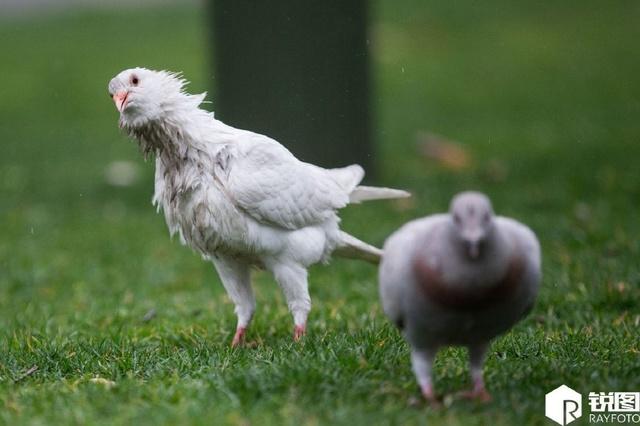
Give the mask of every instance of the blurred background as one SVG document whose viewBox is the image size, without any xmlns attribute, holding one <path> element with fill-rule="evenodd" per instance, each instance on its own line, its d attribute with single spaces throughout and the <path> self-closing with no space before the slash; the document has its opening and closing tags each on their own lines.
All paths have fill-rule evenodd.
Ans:
<svg viewBox="0 0 640 426">
<path fill-rule="evenodd" d="M 223 7 L 193 1 L 3 0 L 0 6 L 0 272 L 0 398 L 7 408 L 1 415 L 8 421 L 23 412 L 46 419 L 100 419 L 101 414 L 127 420 L 152 414 L 131 404 L 115 414 L 107 405 L 121 402 L 115 394 L 97 403 L 90 392 L 60 400 L 58 380 L 79 380 L 93 375 L 137 381 L 185 377 L 213 362 L 189 351 L 191 361 L 147 361 L 152 364 L 138 367 L 109 358 L 117 351 L 167 348 L 201 347 L 208 355 L 226 346 L 235 319 L 212 267 L 168 237 L 164 220 L 151 205 L 153 166 L 117 128 L 118 115 L 105 87 L 120 70 L 136 66 L 184 72 L 191 92 L 209 91 L 210 108 L 223 120 L 272 135 L 303 159 L 337 167 L 356 161 L 368 166 L 376 183 L 411 190 L 413 199 L 349 207 L 342 213 L 344 229 L 377 246 L 406 220 L 445 210 L 453 193 L 467 188 L 486 191 L 498 212 L 527 222 L 538 234 L 543 245 L 545 278 L 538 308 L 525 326 L 542 346 L 536 370 L 514 363 L 512 377 L 539 384 L 523 391 L 509 377 L 492 379 L 506 399 L 540 398 L 560 377 L 578 380 L 583 389 L 637 390 L 640 367 L 637 333 L 640 320 L 639 304 L 640 104 L 639 3 L 635 1 L 548 2 L 493 0 L 379 0 L 353 3 L 354 19 L 335 22 L 329 13 L 307 31 L 345 34 L 328 39 L 304 53 L 304 34 L 296 38 L 298 50 L 268 51 L 233 49 L 269 36 L 270 10 L 262 23 L 255 13 L 246 23 L 219 15 Z M 362 339 L 374 341 L 380 328 L 389 332 L 378 305 L 375 270 L 367 265 L 338 261 L 331 267 L 315 267 L 311 274 L 311 291 L 315 301 L 311 322 L 319 334 L 363 330 Z M 339 416 L 374 415 L 358 401 L 368 398 L 396 414 L 403 411 L 402 399 L 414 391 L 406 352 L 401 352 L 396 373 L 405 378 L 371 396 L 345 374 L 342 389 L 357 392 L 341 401 L 352 406 L 331 414 L 317 414 L 312 403 L 296 415 Z M 278 289 L 265 273 L 256 275 L 259 308 L 253 332 L 257 341 L 288 337 L 290 321 Z M 171 419 L 207 411 L 205 401 L 215 401 L 223 390 L 209 383 L 208 391 L 185 393 L 204 406 L 190 407 L 183 394 L 137 395 L 144 402 L 160 400 Z M 43 375 L 33 377 L 44 388 L 10 388 L 13 379 L 36 361 Z M 270 403 L 242 395 L 225 413 L 233 416 L 248 401 L 258 404 L 244 414 L 257 415 Z M 298 51 L 301 63 L 272 85 L 281 71 L 268 60 L 284 64 Z M 309 384 L 295 397 L 310 402 L 318 396 Z M 522 412 L 539 419 L 539 403 L 531 403 Z M 246 40 L 220 38 L 235 32 L 245 34 Z M 33 406 L 40 393 L 47 393 L 48 402 Z M 291 20 L 282 6 L 276 11 L 284 21 Z M 337 394 L 329 392 L 325 404 L 336 402 Z M 215 60 L 234 57 L 233 67 Z M 332 60 L 344 68 L 337 76 Z M 455 377 L 440 378 L 455 385 Z"/>
</svg>

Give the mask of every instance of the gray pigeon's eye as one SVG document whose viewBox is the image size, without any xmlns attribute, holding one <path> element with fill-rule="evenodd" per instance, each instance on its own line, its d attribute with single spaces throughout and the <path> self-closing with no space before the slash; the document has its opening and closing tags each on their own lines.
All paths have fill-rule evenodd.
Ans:
<svg viewBox="0 0 640 426">
<path fill-rule="evenodd" d="M 139 80 L 137 76 L 132 76 L 131 79 L 131 83 L 135 86 L 137 86 L 139 82 Z"/>
</svg>

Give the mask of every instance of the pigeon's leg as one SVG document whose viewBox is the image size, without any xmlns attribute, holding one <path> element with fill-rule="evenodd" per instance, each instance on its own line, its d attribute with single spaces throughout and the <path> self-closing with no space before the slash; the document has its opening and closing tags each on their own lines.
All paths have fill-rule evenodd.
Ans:
<svg viewBox="0 0 640 426">
<path fill-rule="evenodd" d="M 245 333 L 255 310 L 255 299 L 252 290 L 250 280 L 250 266 L 229 257 L 216 256 L 212 258 L 214 264 L 227 293 L 235 305 L 235 312 L 238 319 L 236 331 L 232 343 L 232 347 L 236 347 L 243 342 Z"/>
<path fill-rule="evenodd" d="M 483 377 L 483 365 L 487 349 L 488 349 L 488 343 L 469 346 L 470 362 L 470 366 L 473 385 L 471 390 L 463 393 L 463 397 L 464 397 L 482 402 L 488 402 L 491 400 L 491 396 L 486 389 Z"/>
<path fill-rule="evenodd" d="M 282 289 L 286 299 L 288 307 L 294 319 L 294 332 L 293 337 L 297 342 L 306 332 L 306 323 L 309 312 L 311 308 L 311 302 L 308 289 L 307 274 L 307 270 L 303 266 L 295 264 L 283 264 L 277 263 L 270 266 L 276 280 Z"/>
<path fill-rule="evenodd" d="M 424 398 L 433 406 L 438 407 L 440 403 L 434 391 L 432 380 L 432 367 L 437 350 L 431 349 L 412 349 L 411 356 L 412 367 Z"/>
</svg>

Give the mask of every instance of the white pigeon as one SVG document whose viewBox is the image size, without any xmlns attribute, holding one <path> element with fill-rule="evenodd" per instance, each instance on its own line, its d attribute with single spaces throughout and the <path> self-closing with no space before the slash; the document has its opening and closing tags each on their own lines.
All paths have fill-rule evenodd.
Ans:
<svg viewBox="0 0 640 426">
<path fill-rule="evenodd" d="M 534 233 L 526 226 L 512 219 L 494 215 L 490 200 L 483 194 L 476 192 L 463 192 L 453 198 L 449 214 L 437 214 L 409 222 L 389 237 L 385 243 L 379 272 L 380 296 L 385 313 L 402 331 L 411 347 L 412 367 L 424 397 L 430 402 L 437 405 L 437 400 L 432 383 L 432 365 L 437 352 L 441 347 L 455 345 L 466 346 L 469 350 L 473 388 L 463 396 L 484 401 L 491 399 L 483 380 L 482 368 L 485 354 L 491 339 L 506 331 L 530 311 L 535 301 L 541 276 L 541 259 L 539 243 Z"/>
<path fill-rule="evenodd" d="M 256 266 L 271 271 L 282 288 L 295 323 L 294 338 L 298 339 L 305 333 L 307 316 L 311 305 L 307 281 L 307 268 L 314 263 L 328 260 L 331 252 L 378 263 L 381 251 L 340 230 L 337 210 L 349 204 L 367 200 L 406 197 L 408 192 L 393 189 L 359 186 L 365 172 L 358 164 L 336 169 L 324 169 L 298 160 L 283 146 L 269 137 L 231 127 L 215 119 L 213 113 L 199 108 L 207 93 L 192 95 L 184 91 L 186 82 L 179 74 L 136 68 L 123 71 L 109 82 L 108 91 L 120 114 L 120 127 L 137 140 L 144 156 L 155 155 L 155 191 L 152 202 L 163 211 L 171 234 L 178 233 L 182 242 L 213 262 L 228 294 L 234 303 L 238 322 L 232 346 L 240 344 L 256 308 L 250 281 L 250 268 Z"/>
</svg>

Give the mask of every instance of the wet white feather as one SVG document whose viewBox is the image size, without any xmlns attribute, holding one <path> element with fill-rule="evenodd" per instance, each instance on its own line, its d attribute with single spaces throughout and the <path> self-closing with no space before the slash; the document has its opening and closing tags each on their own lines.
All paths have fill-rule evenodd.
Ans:
<svg viewBox="0 0 640 426">
<path fill-rule="evenodd" d="M 346 239 L 340 230 L 337 209 L 345 207 L 364 174 L 360 166 L 354 165 L 339 169 L 324 169 L 298 160 L 284 147 L 269 137 L 229 126 L 216 119 L 213 114 L 199 107 L 206 94 L 192 95 L 185 91 L 186 82 L 179 74 L 137 68 L 120 72 L 109 84 L 109 94 L 127 93 L 127 102 L 121 109 L 120 126 L 137 141 L 145 156 L 155 156 L 155 187 L 153 202 L 163 212 L 171 234 L 179 234 L 182 242 L 214 261 L 231 296 L 237 294 L 237 311 L 252 312 L 246 291 L 236 291 L 244 275 L 239 271 L 252 265 L 267 267 L 279 278 L 292 309 L 308 310 L 309 301 L 306 292 L 306 269 L 309 265 L 327 259 L 335 248 L 352 244 L 356 239 Z M 364 244 L 352 250 L 368 259 L 380 257 L 376 249 Z M 294 275 L 305 291 L 299 292 L 285 282 Z M 300 304 L 290 298 L 303 300 Z"/>
</svg>

